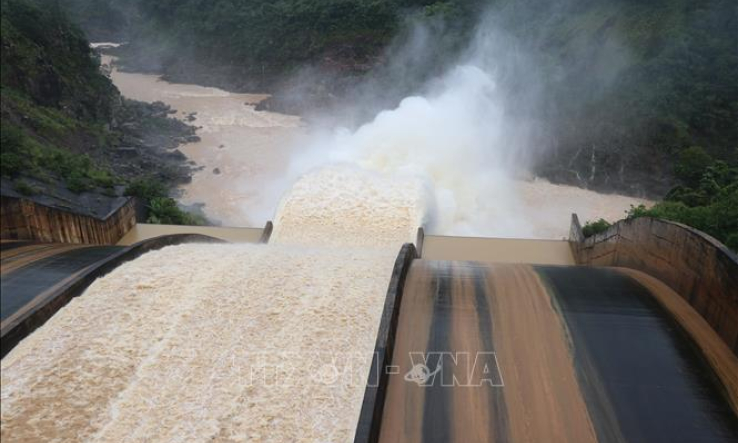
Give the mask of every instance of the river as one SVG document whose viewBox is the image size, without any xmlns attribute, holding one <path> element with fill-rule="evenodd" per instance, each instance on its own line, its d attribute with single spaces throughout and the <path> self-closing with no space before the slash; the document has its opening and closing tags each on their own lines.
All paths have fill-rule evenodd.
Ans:
<svg viewBox="0 0 738 443">
<path fill-rule="evenodd" d="M 180 203 L 187 205 L 202 204 L 205 215 L 213 221 L 229 226 L 260 226 L 273 217 L 281 195 L 296 177 L 290 177 L 290 161 L 312 143 L 309 127 L 299 117 L 255 110 L 255 106 L 269 95 L 232 93 L 217 88 L 167 82 L 155 75 L 118 71 L 113 62 L 110 77 L 125 97 L 147 102 L 162 101 L 177 110 L 176 117 L 199 127 L 200 141 L 183 145 L 178 148 L 197 165 L 191 183 L 181 186 Z M 568 236 L 570 213 L 577 213 L 582 222 L 602 217 L 612 222 L 622 218 L 630 205 L 649 204 L 646 200 L 620 195 L 599 193 L 571 186 L 552 184 L 542 179 L 516 180 L 484 184 L 485 190 L 473 190 L 493 201 L 514 200 L 514 205 L 501 206 L 495 210 L 475 206 L 480 197 L 457 196 L 453 205 L 455 212 L 463 205 L 466 210 L 451 223 L 429 229 L 432 233 L 452 235 L 478 235 L 508 237 L 560 238 Z M 104 55 L 103 64 L 111 64 L 112 58 Z M 459 173 L 452 181 L 463 181 L 463 173 Z M 498 192 L 488 191 L 491 185 L 501 187 Z M 466 187 L 456 194 L 468 194 Z"/>
<path fill-rule="evenodd" d="M 178 148 L 201 169 L 193 174 L 191 183 L 181 186 L 180 203 L 185 205 L 204 204 L 203 211 L 211 220 L 232 226 L 261 226 L 271 217 L 275 201 L 265 201 L 264 186 L 271 178 L 283 173 L 292 146 L 296 145 L 305 131 L 299 117 L 254 110 L 255 105 L 269 96 L 262 94 L 236 94 L 213 88 L 194 85 L 169 83 L 154 75 L 124 72 L 112 68 L 111 79 L 125 97 L 146 102 L 162 101 L 177 111 L 176 117 L 200 128 L 197 133 L 201 141 L 182 145 Z M 112 57 L 104 56 L 102 64 L 110 64 Z"/>
</svg>

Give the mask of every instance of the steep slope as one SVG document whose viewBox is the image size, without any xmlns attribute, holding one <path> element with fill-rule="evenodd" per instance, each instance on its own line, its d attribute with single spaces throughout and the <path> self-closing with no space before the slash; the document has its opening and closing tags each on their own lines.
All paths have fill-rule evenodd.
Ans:
<svg viewBox="0 0 738 443">
<path fill-rule="evenodd" d="M 80 29 L 73 25 L 58 6 L 50 5 L 39 7 L 27 0 L 2 0 L 2 72 L 0 109 L 2 116 L 2 194 L 36 199 L 43 203 L 97 216 L 105 215 L 115 205 L 129 181 L 151 174 L 168 185 L 189 179 L 190 172 L 183 157 L 169 155 L 169 150 L 194 133 L 194 129 L 167 117 L 171 110 L 162 105 L 148 105 L 123 99 L 111 81 L 99 71 L 99 60 Z"/>
</svg>

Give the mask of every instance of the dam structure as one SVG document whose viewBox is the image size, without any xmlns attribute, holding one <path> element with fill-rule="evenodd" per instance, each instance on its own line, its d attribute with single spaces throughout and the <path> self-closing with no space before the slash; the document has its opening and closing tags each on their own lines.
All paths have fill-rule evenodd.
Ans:
<svg viewBox="0 0 738 443">
<path fill-rule="evenodd" d="M 262 230 L 244 232 L 137 227 L 113 245 L 79 245 L 12 240 L 2 242 L 2 440 L 25 442 L 224 442 L 249 441 L 462 442 L 732 442 L 738 439 L 738 258 L 716 240 L 683 225 L 648 218 L 620 221 L 603 233 L 584 239 L 577 216 L 571 218 L 569 240 L 479 238 L 426 235 L 432 203 L 423 184 L 410 178 L 387 178 L 338 165 L 306 173 L 282 199 L 273 221 Z"/>
</svg>

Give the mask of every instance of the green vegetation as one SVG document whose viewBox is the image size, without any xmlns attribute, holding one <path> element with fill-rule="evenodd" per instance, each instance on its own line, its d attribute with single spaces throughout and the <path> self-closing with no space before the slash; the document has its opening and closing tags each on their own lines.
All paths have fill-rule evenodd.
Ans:
<svg viewBox="0 0 738 443">
<path fill-rule="evenodd" d="M 68 23 L 60 6 L 98 39 L 112 23 L 112 34 L 130 36 L 131 44 L 122 53 L 127 62 L 166 73 L 219 72 L 241 82 L 233 84 L 260 88 L 295 71 L 298 66 L 324 63 L 348 78 L 358 77 L 387 61 L 380 54 L 403 29 L 408 16 L 436 25 L 430 46 L 437 55 L 428 71 L 442 68 L 471 36 L 483 9 L 492 8 L 492 28 L 511 38 L 507 47 L 531 59 L 499 66 L 500 90 L 510 94 L 507 111 L 541 123 L 540 138 L 530 143 L 551 144 L 537 172 L 555 180 L 617 190 L 663 195 L 676 182 L 680 183 L 653 209 L 634 208 L 630 216 L 647 214 L 685 222 L 736 247 L 736 167 L 738 163 L 738 33 L 738 14 L 731 0 L 605 0 L 573 1 L 519 0 L 470 1 L 386 0 L 240 0 L 165 0 L 2 0 L 2 175 L 14 180 L 30 171 L 38 177 L 60 176 L 72 191 L 112 185 L 116 180 L 90 151 L 87 157 L 69 158 L 63 152 L 80 154 L 74 147 L 82 144 L 103 149 L 115 135 L 104 128 L 120 98 L 108 79 L 98 73 L 96 60 L 80 30 Z M 164 201 L 166 193 L 147 190 L 149 205 L 169 221 L 176 206 Z M 348 83 L 337 81 L 326 86 L 324 93 L 339 95 Z M 594 232 L 605 227 L 598 220 L 589 227 Z"/>
<path fill-rule="evenodd" d="M 59 2 L 65 9 L 69 17 L 74 19 L 76 23 L 84 29 L 90 41 L 97 42 L 111 42 L 126 41 L 130 38 L 131 24 L 138 18 L 137 7 L 138 0 L 54 0 Z M 50 4 L 50 0 L 45 0 L 44 3 Z"/>
<path fill-rule="evenodd" d="M 481 0 L 457 0 L 441 2 L 422 0 L 282 0 L 277 2 L 266 0 L 214 0 L 204 3 L 198 0 L 159 1 L 130 0 L 61 0 L 67 10 L 91 35 L 99 35 L 107 20 L 129 25 L 124 34 L 131 34 L 129 47 L 122 53 L 122 61 L 132 67 L 158 70 L 166 73 L 204 69 L 214 72 L 227 72 L 235 81 L 246 76 L 249 82 L 264 85 L 302 65 L 329 60 L 330 64 L 350 75 L 366 71 L 401 28 L 406 16 L 449 18 L 447 39 L 465 35 L 473 29 L 473 19 L 480 8 Z"/>
<path fill-rule="evenodd" d="M 596 221 L 587 221 L 585 225 L 582 229 L 582 232 L 585 237 L 589 237 L 606 231 L 611 225 L 609 222 L 601 218 Z"/>
<path fill-rule="evenodd" d="M 388 61 L 381 54 L 395 37 L 402 34 L 408 17 L 435 24 L 428 44 L 433 56 L 400 82 L 402 91 L 392 89 L 395 101 L 457 56 L 487 8 L 491 10 L 489 27 L 510 39 L 504 46 L 525 57 L 501 57 L 500 90 L 509 92 L 509 111 L 541 123 L 540 138 L 530 143 L 549 146 L 550 157 L 540 159 L 537 172 L 552 179 L 593 188 L 662 195 L 675 183 L 672 171 L 678 151 L 693 145 L 702 145 L 711 156 L 729 162 L 738 161 L 738 81 L 738 15 L 732 0 L 592 0 L 586 1 L 508 0 L 279 0 L 146 1 L 142 0 L 62 0 L 62 4 L 93 34 L 110 21 L 126 26 L 131 44 L 120 53 L 130 68 L 156 70 L 175 77 L 240 89 L 266 89 L 304 65 L 322 64 L 345 79 L 355 79 Z M 317 89 L 336 97 L 351 89 L 351 81 L 332 81 Z"/>
<path fill-rule="evenodd" d="M 716 238 L 734 251 L 738 251 L 738 167 L 730 166 L 723 161 L 713 159 L 701 148 L 692 147 L 682 151 L 676 170 L 682 183 L 673 189 L 663 201 L 648 209 L 642 205 L 632 207 L 628 214 L 628 218 L 647 216 L 679 222 L 700 230 Z"/>
<path fill-rule="evenodd" d="M 155 179 L 148 177 L 143 177 L 130 182 L 125 191 L 125 195 L 136 197 L 145 201 L 160 197 L 166 197 L 168 194 L 166 186 L 161 182 Z"/>
<path fill-rule="evenodd" d="M 91 49 L 82 31 L 69 21 L 57 1 L 25 0 L 0 0 L 2 8 L 2 70 L 0 86 L 0 109 L 2 116 L 0 131 L 0 175 L 20 194 L 31 197 L 41 194 L 55 195 L 60 184 L 73 193 L 91 192 L 107 196 L 115 196 L 114 186 L 127 180 L 112 172 L 111 151 L 125 134 L 115 127 L 116 122 L 132 122 L 137 131 L 161 134 L 177 132 L 183 124 L 166 118 L 166 110 L 148 108 L 141 111 L 139 104 L 123 100 L 109 79 L 100 73 L 98 59 Z M 204 219 L 181 211 L 174 200 L 167 197 L 166 187 L 161 182 L 154 185 L 135 179 L 129 188 L 129 194 L 143 196 L 150 206 L 150 222 L 182 224 L 202 224 Z M 105 2 L 90 4 L 89 12 L 104 11 L 98 7 Z"/>
<path fill-rule="evenodd" d="M 110 188 L 118 181 L 107 169 L 93 161 L 89 156 L 74 149 L 80 143 L 105 143 L 107 135 L 102 127 L 111 115 L 112 105 L 119 95 L 109 80 L 98 72 L 98 66 L 81 31 L 67 21 L 58 8 L 38 9 L 26 0 L 2 0 L 2 68 L 1 97 L 2 123 L 0 134 L 2 145 L 0 173 L 6 178 L 15 179 L 22 175 L 46 181 L 51 178 L 60 178 L 70 191 L 78 193 L 99 187 Z M 22 194 L 33 195 L 27 188 L 15 186 Z"/>
<path fill-rule="evenodd" d="M 93 189 L 97 187 L 110 188 L 118 181 L 109 171 L 98 167 L 93 163 L 89 156 L 82 154 L 75 154 L 65 149 L 61 149 L 39 141 L 19 127 L 3 121 L 0 136 L 3 149 L 0 155 L 0 171 L 3 177 L 16 177 L 22 174 L 42 179 L 47 178 L 51 175 L 62 179 L 70 191 L 77 193 Z M 26 195 L 31 195 L 35 193 L 25 193 L 19 190 Z"/>
<path fill-rule="evenodd" d="M 204 218 L 181 210 L 174 199 L 166 197 L 159 197 L 151 199 L 148 204 L 149 214 L 147 223 L 164 224 L 187 225 L 205 225 L 205 220 Z"/>
<path fill-rule="evenodd" d="M 41 8 L 26 0 L 2 0 L 2 68 L 3 112 L 7 101 L 11 101 L 20 113 L 34 106 L 44 107 L 41 114 L 52 109 L 64 113 L 67 119 L 76 119 L 86 122 L 103 121 L 110 117 L 112 110 L 112 103 L 118 99 L 117 91 L 109 80 L 98 72 L 98 61 L 94 56 L 82 31 L 68 21 L 62 11 L 52 3 Z M 68 124 L 69 120 L 63 121 L 58 114 L 48 114 L 45 124 L 54 119 L 60 125 Z"/>
<path fill-rule="evenodd" d="M 132 181 L 126 189 L 126 195 L 137 197 L 146 203 L 148 211 L 147 223 L 164 224 L 187 225 L 203 225 L 207 224 L 204 217 L 186 212 L 179 208 L 175 200 L 169 197 L 165 185 L 159 181 L 151 178 L 143 178 Z"/>
<path fill-rule="evenodd" d="M 549 178 L 596 188 L 663 195 L 674 183 L 673 169 L 678 152 L 690 146 L 701 145 L 714 158 L 736 162 L 738 141 L 738 56 L 738 14 L 731 0 L 656 0 L 644 1 L 622 0 L 563 1 L 525 0 L 500 0 L 499 25 L 515 36 L 524 48 L 533 54 L 532 62 L 544 92 L 532 91 L 530 101 L 543 97 L 539 118 L 545 123 L 541 144 L 555 140 L 551 158 L 542 158 L 540 167 Z M 513 91 L 525 113 L 528 76 L 521 69 L 513 67 L 507 84 L 519 87 Z"/>
<path fill-rule="evenodd" d="M 16 180 L 14 183 L 14 189 L 22 195 L 26 196 L 30 196 L 34 195 L 38 193 L 38 189 L 30 185 L 26 182 L 22 180 Z"/>
</svg>

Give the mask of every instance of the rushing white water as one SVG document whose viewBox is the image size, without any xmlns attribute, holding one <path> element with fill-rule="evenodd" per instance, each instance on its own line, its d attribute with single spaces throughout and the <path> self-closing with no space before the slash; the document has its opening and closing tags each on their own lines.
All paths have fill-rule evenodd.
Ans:
<svg viewBox="0 0 738 443">
<path fill-rule="evenodd" d="M 292 188 L 279 206 L 271 242 L 280 243 L 341 246 L 345 245 L 380 248 L 414 241 L 415 228 L 423 225 L 430 199 L 422 182 L 409 178 L 387 177 L 348 165 L 334 165 L 315 170 L 303 176 Z"/>
<path fill-rule="evenodd" d="M 248 245 L 182 245 L 147 254 L 100 279 L 2 360 L 2 437 L 4 441 L 110 442 L 311 441 L 347 441 L 353 438 L 386 289 L 395 253 L 387 251 Z"/>
<path fill-rule="evenodd" d="M 528 238 L 560 238 L 567 235 L 571 212 L 578 212 L 582 220 L 605 218 L 612 221 L 620 219 L 631 204 L 648 203 L 643 200 L 629 197 L 601 194 L 574 187 L 553 185 L 544 180 L 524 180 L 526 152 L 519 133 L 507 127 L 511 122 L 504 115 L 502 101 L 491 74 L 473 65 L 456 67 L 445 76 L 424 96 L 409 97 L 401 101 L 397 108 L 380 112 L 373 120 L 353 131 L 340 129 L 314 135 L 307 147 L 292 156 L 290 174 L 294 177 L 335 162 L 354 164 L 385 177 L 392 176 L 418 180 L 424 183 L 431 201 L 425 227 L 430 234 Z"/>
<path fill-rule="evenodd" d="M 411 239 L 424 213 L 424 193 L 416 182 L 383 180 L 349 167 L 330 167 L 308 175 L 284 197 L 271 245 L 180 245 L 147 254 L 98 280 L 2 360 L 2 437 L 18 441 L 93 442 L 350 441 L 355 431 L 387 285 L 399 245 Z"/>
</svg>

